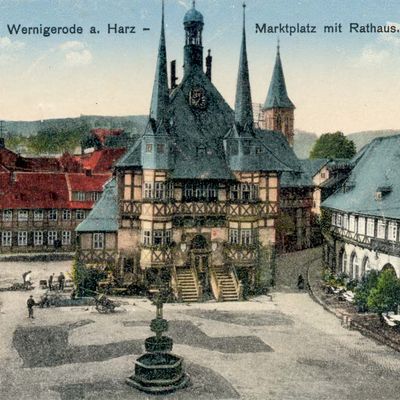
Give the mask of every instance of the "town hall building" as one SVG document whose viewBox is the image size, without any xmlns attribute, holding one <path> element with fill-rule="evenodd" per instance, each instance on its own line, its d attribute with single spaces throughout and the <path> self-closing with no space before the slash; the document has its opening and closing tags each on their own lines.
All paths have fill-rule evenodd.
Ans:
<svg viewBox="0 0 400 400">
<path fill-rule="evenodd" d="M 274 282 L 274 256 L 277 244 L 276 225 L 283 211 L 293 220 L 292 245 L 297 249 L 309 246 L 310 220 L 313 181 L 303 170 L 291 147 L 293 142 L 294 106 L 287 94 L 279 50 L 271 83 L 263 109 L 265 124 L 258 128 L 254 123 L 246 43 L 245 12 L 243 8 L 243 30 L 234 111 L 226 102 L 211 80 L 212 59 L 209 52 L 204 71 L 203 38 L 204 18 L 194 5 L 185 15 L 183 22 L 185 33 L 184 58 L 184 77 L 178 85 L 173 71 L 170 82 L 168 77 L 163 5 L 160 42 L 148 123 L 144 133 L 116 164 L 114 177 L 106 185 L 102 196 L 90 214 L 77 228 L 79 240 L 78 257 L 81 262 L 111 271 L 114 280 L 121 285 L 143 286 L 148 289 L 163 283 L 169 285 L 176 299 L 186 301 L 200 301 L 211 297 L 220 301 L 241 299 L 245 295 L 265 288 Z"/>
</svg>

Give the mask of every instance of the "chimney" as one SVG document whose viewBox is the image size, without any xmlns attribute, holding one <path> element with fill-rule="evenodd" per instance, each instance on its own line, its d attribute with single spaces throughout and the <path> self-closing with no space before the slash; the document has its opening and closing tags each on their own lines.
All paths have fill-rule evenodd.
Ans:
<svg viewBox="0 0 400 400">
<path fill-rule="evenodd" d="M 0 149 L 4 149 L 5 147 L 5 141 L 3 137 L 0 137 Z"/>
<path fill-rule="evenodd" d="M 208 54 L 206 58 L 206 75 L 210 80 L 211 82 L 212 78 L 212 62 L 211 49 L 208 49 Z"/>
<path fill-rule="evenodd" d="M 175 87 L 176 89 L 177 85 L 176 83 L 178 79 L 176 75 L 176 60 L 172 60 L 174 61 L 171 61 L 171 82 L 170 86 L 171 88 L 171 92 Z"/>
</svg>

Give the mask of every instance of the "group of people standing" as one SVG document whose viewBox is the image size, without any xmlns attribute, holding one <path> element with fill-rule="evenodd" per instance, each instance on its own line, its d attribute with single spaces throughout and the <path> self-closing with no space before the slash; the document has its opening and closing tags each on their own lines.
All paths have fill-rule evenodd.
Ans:
<svg viewBox="0 0 400 400">
<path fill-rule="evenodd" d="M 48 280 L 48 289 L 51 291 L 56 290 L 63 291 L 65 286 L 65 282 L 66 278 L 62 271 L 57 278 L 57 283 L 55 277 L 55 273 L 51 274 Z M 27 301 L 28 314 L 28 318 L 34 318 L 33 313 L 33 307 L 37 305 L 42 307 L 46 306 L 49 307 L 50 303 L 49 299 L 46 292 L 39 303 L 36 303 L 32 295 L 31 294 Z M 30 277 L 31 271 L 29 271 L 23 274 L 24 287 L 31 287 L 31 279 Z"/>
<path fill-rule="evenodd" d="M 55 279 L 55 275 L 53 272 L 52 276 L 51 274 L 48 280 L 48 287 L 50 291 L 58 289 L 58 290 L 63 291 L 65 286 L 65 276 L 61 271 L 57 278 L 57 282 L 58 284 L 56 287 Z"/>
</svg>

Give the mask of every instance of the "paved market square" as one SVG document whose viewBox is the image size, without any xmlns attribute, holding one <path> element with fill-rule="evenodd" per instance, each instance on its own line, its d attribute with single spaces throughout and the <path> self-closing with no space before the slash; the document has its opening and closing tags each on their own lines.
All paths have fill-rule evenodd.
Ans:
<svg viewBox="0 0 400 400">
<path fill-rule="evenodd" d="M 164 305 L 164 315 L 170 322 L 169 334 L 174 340 L 174 353 L 184 357 L 191 382 L 189 387 L 177 393 L 159 397 L 175 399 L 365 399 L 398 399 L 400 391 L 400 354 L 342 326 L 340 320 L 317 304 L 305 293 L 292 290 L 272 291 L 272 297 L 260 296 L 246 302 L 179 304 Z M 35 308 L 35 320 L 27 319 L 26 300 L 30 292 L 0 292 L 0 371 L 1 399 L 138 399 L 157 398 L 136 391 L 125 384 L 125 378 L 132 374 L 134 359 L 143 352 L 143 340 L 150 335 L 149 323 L 155 314 L 155 308 L 148 299 L 140 298 L 124 298 L 120 309 L 115 314 L 105 315 L 97 313 L 93 307 Z M 34 283 L 45 278 L 52 272 L 69 271 L 70 262 L 29 263 Z M 0 281 L 2 286 L 19 279 L 26 266 L 21 263 L 9 263 L 1 262 Z M 40 296 L 41 290 L 36 289 L 33 293 L 37 300 Z"/>
</svg>

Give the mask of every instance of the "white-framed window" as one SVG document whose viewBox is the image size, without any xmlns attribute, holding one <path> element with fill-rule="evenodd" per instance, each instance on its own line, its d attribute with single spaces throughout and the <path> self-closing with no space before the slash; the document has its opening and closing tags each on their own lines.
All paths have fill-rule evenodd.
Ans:
<svg viewBox="0 0 400 400">
<path fill-rule="evenodd" d="M 101 196 L 101 192 L 91 192 L 90 195 L 90 200 L 93 201 L 97 201 L 99 200 Z"/>
<path fill-rule="evenodd" d="M 245 183 L 239 183 L 241 184 L 237 184 L 231 185 L 230 190 L 230 199 L 233 200 L 257 200 L 259 196 L 259 194 L 258 185 L 251 184 Z"/>
<path fill-rule="evenodd" d="M 27 246 L 28 242 L 28 232 L 26 231 L 19 231 L 17 234 L 17 240 L 18 246 Z"/>
<path fill-rule="evenodd" d="M 346 231 L 347 230 L 349 226 L 349 221 L 348 216 L 346 213 L 343 217 L 343 227 Z"/>
<path fill-rule="evenodd" d="M 11 222 L 12 220 L 13 215 L 12 210 L 8 209 L 4 209 L 6 210 L 3 210 L 3 222 Z"/>
<path fill-rule="evenodd" d="M 93 248 L 96 249 L 104 249 L 104 233 L 93 233 Z"/>
<path fill-rule="evenodd" d="M 382 220 L 378 220 L 377 231 L 377 237 L 381 239 L 385 239 L 386 223 L 386 222 Z"/>
<path fill-rule="evenodd" d="M 71 231 L 63 231 L 62 234 L 62 245 L 70 245 L 71 243 Z"/>
<path fill-rule="evenodd" d="M 332 213 L 331 220 L 331 224 L 332 226 L 336 226 L 336 213 Z"/>
<path fill-rule="evenodd" d="M 154 196 L 152 196 L 153 190 L 153 184 L 150 182 L 145 182 L 144 185 L 144 198 L 146 199 L 150 199 Z"/>
<path fill-rule="evenodd" d="M 370 218 L 368 218 L 367 223 L 367 235 L 371 237 L 374 237 L 375 235 L 375 220 Z"/>
<path fill-rule="evenodd" d="M 76 210 L 76 219 L 79 220 L 83 220 L 85 217 L 85 211 L 83 210 L 78 210 L 80 209 Z"/>
<path fill-rule="evenodd" d="M 241 244 L 252 244 L 252 230 L 250 229 L 242 229 L 240 233 L 241 233 Z"/>
<path fill-rule="evenodd" d="M 42 209 L 36 209 L 38 210 L 34 210 L 33 217 L 34 221 L 42 221 L 44 217 L 44 213 Z"/>
<path fill-rule="evenodd" d="M 7 247 L 11 247 L 12 245 L 12 232 L 10 231 L 3 231 L 1 235 L 2 245 L 3 246 Z"/>
<path fill-rule="evenodd" d="M 336 219 L 336 226 L 341 227 L 342 227 L 342 216 L 341 214 L 337 214 Z"/>
<path fill-rule="evenodd" d="M 216 201 L 218 197 L 217 192 L 218 194 L 217 185 L 213 183 L 200 182 L 196 183 L 189 182 L 184 184 L 183 193 L 183 201 Z"/>
<path fill-rule="evenodd" d="M 34 231 L 33 234 L 33 238 L 34 246 L 42 246 L 44 241 L 44 235 L 43 231 Z"/>
<path fill-rule="evenodd" d="M 151 231 L 143 231 L 143 244 L 146 245 L 150 245 L 151 243 Z"/>
<path fill-rule="evenodd" d="M 397 240 L 397 224 L 394 222 L 389 222 L 388 227 L 388 240 L 395 241 Z"/>
<path fill-rule="evenodd" d="M 349 231 L 351 232 L 355 232 L 355 216 L 353 215 L 352 214 L 349 218 Z"/>
<path fill-rule="evenodd" d="M 165 196 L 165 187 L 163 182 L 155 182 L 155 190 L 154 197 L 157 199 L 163 199 Z"/>
<path fill-rule="evenodd" d="M 20 221 L 24 222 L 28 221 L 28 218 L 29 214 L 28 210 L 18 210 L 18 221 Z"/>
<path fill-rule="evenodd" d="M 62 212 L 62 219 L 65 220 L 70 220 L 71 218 L 71 210 L 67 209 L 64 209 Z"/>
<path fill-rule="evenodd" d="M 58 235 L 57 231 L 48 231 L 48 245 L 54 245 L 54 244 L 58 237 Z"/>
<path fill-rule="evenodd" d="M 149 143 L 147 143 L 146 146 L 146 153 L 152 153 L 153 149 L 153 145 Z"/>
<path fill-rule="evenodd" d="M 229 243 L 234 244 L 238 244 L 239 242 L 239 230 L 237 229 L 229 229 Z"/>
<path fill-rule="evenodd" d="M 363 217 L 359 217 L 358 220 L 358 228 L 357 232 L 362 235 L 366 234 L 365 233 L 365 218 Z"/>
<path fill-rule="evenodd" d="M 153 231 L 153 243 L 155 246 L 164 244 L 163 243 L 164 233 L 164 231 L 160 230 L 157 230 Z"/>
<path fill-rule="evenodd" d="M 57 211 L 56 209 L 52 209 L 48 211 L 48 220 L 52 221 L 56 221 L 57 219 Z"/>
<path fill-rule="evenodd" d="M 85 201 L 86 199 L 86 193 L 84 192 L 74 192 L 74 199 L 78 201 Z"/>
</svg>

